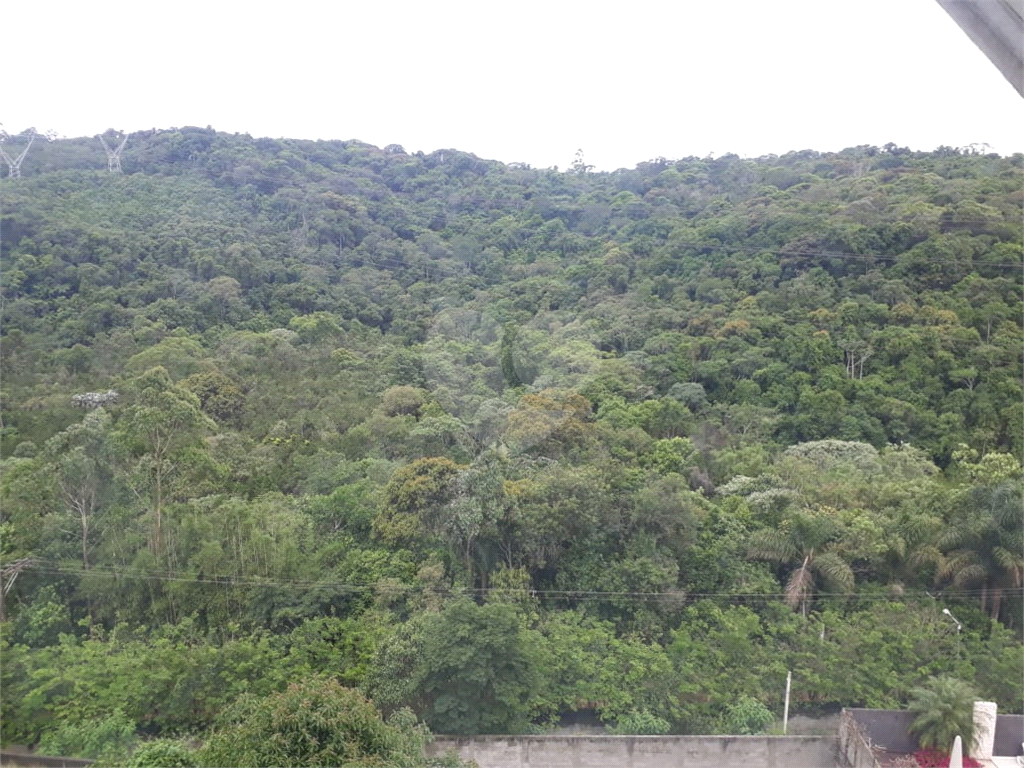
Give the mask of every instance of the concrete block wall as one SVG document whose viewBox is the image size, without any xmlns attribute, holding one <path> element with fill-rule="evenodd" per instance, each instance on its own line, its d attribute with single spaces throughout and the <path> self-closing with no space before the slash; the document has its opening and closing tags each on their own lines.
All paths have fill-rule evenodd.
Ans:
<svg viewBox="0 0 1024 768">
<path fill-rule="evenodd" d="M 909 735 L 909 729 L 915 717 L 913 713 L 903 711 L 850 708 L 843 712 L 853 718 L 863 735 L 875 746 L 883 748 L 889 753 L 900 754 L 910 753 L 918 748 L 916 737 Z M 1024 739 L 1024 715 L 998 715 L 996 719 L 993 753 L 997 756 L 1018 756 L 1024 753 L 1022 746 Z"/>
<path fill-rule="evenodd" d="M 86 768 L 95 762 L 91 760 L 54 756 L 46 756 L 34 754 L 26 748 L 21 748 L 10 745 L 5 745 L 4 750 L 0 751 L 0 768 Z"/>
<path fill-rule="evenodd" d="M 462 758 L 476 761 L 480 768 L 692 768 L 712 766 L 719 768 L 834 768 L 837 764 L 837 743 L 834 737 L 799 736 L 485 736 L 468 738 L 439 737 L 429 746 L 429 754 L 439 756 L 452 749 Z"/>
<path fill-rule="evenodd" d="M 844 709 L 841 714 L 838 740 L 839 764 L 845 768 L 879 768 L 879 764 L 864 733 L 850 712 Z"/>
</svg>

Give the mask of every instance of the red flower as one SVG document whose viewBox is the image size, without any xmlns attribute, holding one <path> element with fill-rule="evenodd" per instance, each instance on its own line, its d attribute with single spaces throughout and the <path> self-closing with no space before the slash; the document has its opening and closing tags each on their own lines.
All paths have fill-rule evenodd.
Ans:
<svg viewBox="0 0 1024 768">
<path fill-rule="evenodd" d="M 913 753 L 914 759 L 921 768 L 948 768 L 949 764 L 949 755 L 939 750 L 933 749 L 921 749 Z M 964 756 L 963 761 L 964 768 L 980 768 L 981 764 L 972 758 Z"/>
</svg>

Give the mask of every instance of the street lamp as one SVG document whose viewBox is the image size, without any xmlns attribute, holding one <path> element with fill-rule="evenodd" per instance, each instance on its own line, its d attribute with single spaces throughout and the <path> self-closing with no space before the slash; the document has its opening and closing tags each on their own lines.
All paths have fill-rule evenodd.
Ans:
<svg viewBox="0 0 1024 768">
<path fill-rule="evenodd" d="M 962 628 L 961 622 L 952 614 L 948 608 L 943 608 L 942 613 L 947 616 L 956 623 L 957 627 L 957 631 L 959 635 Z"/>
</svg>

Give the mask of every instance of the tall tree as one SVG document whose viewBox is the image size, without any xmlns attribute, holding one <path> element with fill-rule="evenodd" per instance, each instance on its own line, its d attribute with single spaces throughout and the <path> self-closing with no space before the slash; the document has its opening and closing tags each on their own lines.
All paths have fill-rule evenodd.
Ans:
<svg viewBox="0 0 1024 768">
<path fill-rule="evenodd" d="M 806 617 L 811 598 L 818 587 L 822 586 L 840 593 L 850 592 L 854 586 L 854 577 L 850 566 L 830 547 L 838 540 L 841 530 L 840 524 L 826 514 L 805 509 L 791 513 L 778 529 L 763 529 L 752 535 L 749 550 L 750 558 L 770 561 L 791 569 L 784 588 L 787 605 L 794 609 L 800 608 Z"/>
<path fill-rule="evenodd" d="M 423 627 L 421 658 L 415 677 L 415 695 L 421 705 L 423 717 L 432 728 L 444 733 L 516 733 L 528 728 L 531 700 L 538 691 L 541 680 L 537 654 L 539 638 L 532 632 L 523 628 L 513 606 L 502 604 L 477 605 L 469 600 L 459 600 L 448 606 L 443 612 L 429 616 Z"/>
<path fill-rule="evenodd" d="M 110 441 L 111 418 L 102 407 L 87 414 L 83 421 L 70 427 L 47 441 L 43 456 L 59 490 L 59 501 L 65 516 L 70 517 L 79 529 L 82 568 L 89 570 L 90 535 L 95 514 L 112 488 L 113 453 Z"/>
<path fill-rule="evenodd" d="M 196 479 L 207 460 L 202 436 L 216 425 L 202 412 L 199 400 L 193 393 L 174 384 L 164 367 L 157 367 L 147 371 L 130 383 L 130 403 L 118 423 L 120 435 L 128 451 L 129 463 L 129 480 L 137 496 L 146 498 L 150 516 L 150 548 L 158 560 L 164 556 L 164 510 L 167 500 L 189 495 L 189 481 Z"/>
<path fill-rule="evenodd" d="M 1024 531 L 1021 526 L 1022 500 L 1020 483 L 1005 480 L 997 485 L 975 487 L 966 494 L 938 543 L 944 554 L 937 572 L 937 579 L 960 589 L 980 587 L 981 606 L 994 619 L 999 618 L 1004 594 L 1008 589 L 1019 589 L 1024 581 Z"/>
</svg>

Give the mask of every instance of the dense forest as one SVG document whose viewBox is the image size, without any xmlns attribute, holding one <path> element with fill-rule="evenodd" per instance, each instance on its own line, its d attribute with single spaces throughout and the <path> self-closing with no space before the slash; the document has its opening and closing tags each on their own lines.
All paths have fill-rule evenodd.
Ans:
<svg viewBox="0 0 1024 768">
<path fill-rule="evenodd" d="M 1022 209 L 1024 160 L 944 147 L 926 154 L 891 145 L 762 157 L 659 159 L 610 173 L 594 173 L 579 154 L 566 170 L 507 165 L 454 150 L 410 154 L 398 145 L 277 140 L 188 128 L 130 134 L 115 174 L 96 138 L 35 141 L 15 178 L 2 179 L 2 423 L 2 739 L 118 762 L 140 741 L 154 742 L 185 762 L 281 764 L 273 754 L 241 756 L 275 701 L 313 701 L 358 723 L 367 755 L 414 753 L 427 733 L 526 733 L 587 717 L 616 733 L 748 733 L 780 713 L 787 670 L 797 711 L 820 714 L 844 706 L 903 707 L 911 688 L 938 674 L 961 678 L 1005 711 L 1021 712 L 1022 552 Z M 8 155 L 29 137 L 10 137 Z"/>
</svg>

